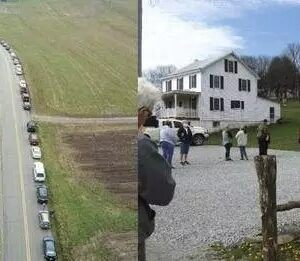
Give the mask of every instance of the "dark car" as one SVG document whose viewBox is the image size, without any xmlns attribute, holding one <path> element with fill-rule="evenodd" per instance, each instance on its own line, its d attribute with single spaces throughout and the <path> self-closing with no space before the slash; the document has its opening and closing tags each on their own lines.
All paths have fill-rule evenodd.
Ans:
<svg viewBox="0 0 300 261">
<path fill-rule="evenodd" d="M 24 93 L 28 94 L 28 89 L 25 87 L 20 87 L 20 94 L 22 95 Z"/>
<path fill-rule="evenodd" d="M 50 236 L 48 236 L 43 238 L 43 250 L 45 259 L 48 260 L 52 261 L 56 260 L 57 254 L 56 255 L 55 243 L 54 239 Z"/>
<path fill-rule="evenodd" d="M 47 187 L 45 185 L 41 185 L 37 187 L 37 192 L 36 190 L 37 198 L 38 203 L 42 204 L 44 203 L 48 203 L 48 194 Z"/>
<path fill-rule="evenodd" d="M 31 103 L 29 102 L 23 102 L 23 109 L 29 111 L 31 110 Z"/>
<path fill-rule="evenodd" d="M 38 216 L 39 224 L 40 228 L 45 229 L 49 229 L 51 228 L 50 221 L 50 216 L 49 211 L 43 210 L 41 211 L 39 211 Z"/>
<path fill-rule="evenodd" d="M 22 97 L 23 102 L 30 102 L 30 97 L 28 93 L 24 93 L 23 92 Z"/>
<path fill-rule="evenodd" d="M 29 141 L 30 145 L 35 145 L 33 146 L 39 145 L 39 140 L 37 134 L 33 133 L 30 133 L 29 136 Z"/>
<path fill-rule="evenodd" d="M 37 130 L 37 123 L 34 121 L 32 120 L 28 122 L 26 126 L 27 127 L 27 131 L 30 132 L 36 132 Z"/>
</svg>

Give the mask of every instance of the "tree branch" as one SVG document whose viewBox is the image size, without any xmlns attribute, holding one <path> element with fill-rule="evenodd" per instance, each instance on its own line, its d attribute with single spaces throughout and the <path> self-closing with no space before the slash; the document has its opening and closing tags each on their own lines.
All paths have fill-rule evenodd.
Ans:
<svg viewBox="0 0 300 261">
<path fill-rule="evenodd" d="M 296 208 L 300 208 L 300 201 L 289 201 L 288 203 L 277 205 L 277 212 L 290 210 Z"/>
</svg>

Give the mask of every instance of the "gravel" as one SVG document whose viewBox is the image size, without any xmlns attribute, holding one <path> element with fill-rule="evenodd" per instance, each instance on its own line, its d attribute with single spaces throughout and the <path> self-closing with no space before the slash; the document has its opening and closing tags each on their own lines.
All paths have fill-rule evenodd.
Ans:
<svg viewBox="0 0 300 261">
<path fill-rule="evenodd" d="M 156 222 L 156 230 L 147 242 L 147 254 L 148 260 L 183 260 L 197 249 L 203 249 L 215 242 L 221 242 L 227 245 L 233 244 L 245 238 L 257 235 L 260 231 L 260 215 L 257 178 L 253 158 L 257 153 L 257 149 L 247 149 L 250 161 L 241 161 L 237 147 L 232 149 L 232 162 L 224 162 L 224 148 L 219 146 L 202 146 L 200 147 L 191 147 L 190 158 L 191 165 L 182 167 L 178 164 L 179 148 L 177 148 L 174 157 L 175 168 L 173 175 L 177 184 L 174 198 L 170 205 L 163 207 L 152 206 L 157 211 Z M 270 150 L 269 154 L 277 155 L 277 204 L 300 198 L 300 152 L 282 151 L 274 151 Z M 300 210 L 278 213 L 278 228 L 282 227 L 288 224 L 300 225 Z"/>
</svg>

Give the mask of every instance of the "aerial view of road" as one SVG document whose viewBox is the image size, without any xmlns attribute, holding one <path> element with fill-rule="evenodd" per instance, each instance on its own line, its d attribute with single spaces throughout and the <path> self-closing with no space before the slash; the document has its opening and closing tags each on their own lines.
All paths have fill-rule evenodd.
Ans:
<svg viewBox="0 0 300 261">
<path fill-rule="evenodd" d="M 36 196 L 36 185 L 33 179 L 32 170 L 33 161 L 30 154 L 30 146 L 28 142 L 28 134 L 26 130 L 26 123 L 30 120 L 30 116 L 29 112 L 23 110 L 19 90 L 19 78 L 15 73 L 15 67 L 8 52 L 1 46 L 0 49 L 0 128 L 1 149 L 0 151 L 1 165 L 0 173 L 1 177 L 1 184 L 0 188 L 1 196 L 1 247 L 2 260 L 9 261 L 13 260 L 16 261 L 34 261 L 43 259 L 42 244 L 42 238 L 51 232 L 42 231 L 38 224 L 38 210 L 43 207 L 37 203 Z"/>
</svg>

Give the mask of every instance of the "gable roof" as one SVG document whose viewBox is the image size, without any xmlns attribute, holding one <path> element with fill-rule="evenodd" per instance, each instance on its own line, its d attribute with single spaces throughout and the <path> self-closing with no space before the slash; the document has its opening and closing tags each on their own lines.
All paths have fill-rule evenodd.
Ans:
<svg viewBox="0 0 300 261">
<path fill-rule="evenodd" d="M 240 59 L 238 55 L 236 55 L 232 50 L 232 52 L 224 54 L 224 55 L 216 57 L 212 57 L 204 60 L 196 60 L 192 63 L 184 67 L 179 69 L 174 72 L 163 77 L 161 80 L 164 80 L 177 77 L 182 76 L 193 73 L 200 72 L 201 72 L 208 67 L 221 60 L 224 59 L 229 56 L 232 56 L 237 60 L 253 75 L 259 80 L 259 76 L 251 69 Z"/>
</svg>

